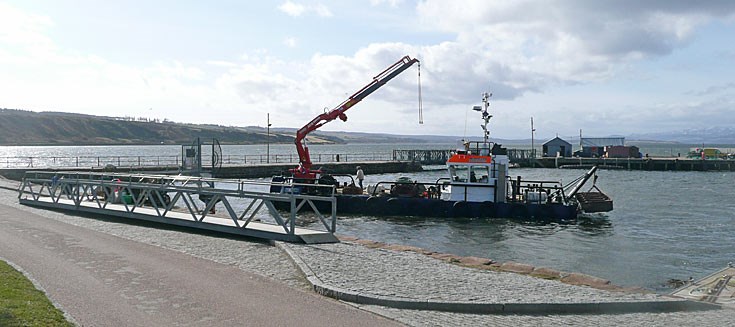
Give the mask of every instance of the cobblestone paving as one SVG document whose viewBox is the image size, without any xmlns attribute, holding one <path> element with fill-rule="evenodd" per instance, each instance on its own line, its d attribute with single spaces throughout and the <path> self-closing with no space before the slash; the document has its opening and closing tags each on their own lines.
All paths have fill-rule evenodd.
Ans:
<svg viewBox="0 0 735 327">
<path fill-rule="evenodd" d="M 325 284 L 360 293 L 420 300 L 430 300 L 497 303 L 577 303 L 600 302 L 661 301 L 671 299 L 655 294 L 628 293 L 604 291 L 588 287 L 571 285 L 514 273 L 490 271 L 463 267 L 455 265 L 414 252 L 403 252 L 380 249 L 372 249 L 353 243 L 344 242 L 336 244 L 304 245 L 290 244 L 286 245 L 300 257 Z"/>
</svg>

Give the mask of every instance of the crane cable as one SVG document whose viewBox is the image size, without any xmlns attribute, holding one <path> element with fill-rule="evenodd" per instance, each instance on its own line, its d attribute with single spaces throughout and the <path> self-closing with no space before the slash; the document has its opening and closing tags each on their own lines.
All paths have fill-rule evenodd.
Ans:
<svg viewBox="0 0 735 327">
<path fill-rule="evenodd" d="M 423 119 L 422 100 L 421 83 L 420 72 L 420 68 L 421 64 L 422 63 L 418 62 L 418 104 L 419 120 L 419 124 L 423 124 Z"/>
</svg>

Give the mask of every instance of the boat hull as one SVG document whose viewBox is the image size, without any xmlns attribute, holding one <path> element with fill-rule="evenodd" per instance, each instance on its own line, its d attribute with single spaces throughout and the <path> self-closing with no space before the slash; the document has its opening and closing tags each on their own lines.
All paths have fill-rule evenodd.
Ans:
<svg viewBox="0 0 735 327">
<path fill-rule="evenodd" d="M 481 218 L 503 218 L 533 221 L 568 221 L 575 220 L 577 216 L 577 206 L 560 204 L 510 203 L 450 201 L 436 199 L 409 197 L 398 197 L 355 195 L 337 195 L 337 214 L 350 214 L 374 216 L 410 216 L 459 218 L 463 217 L 470 218 L 474 217 Z M 332 204 L 322 203 L 316 207 L 322 212 L 329 212 Z M 307 205 L 301 210 L 309 210 Z"/>
</svg>

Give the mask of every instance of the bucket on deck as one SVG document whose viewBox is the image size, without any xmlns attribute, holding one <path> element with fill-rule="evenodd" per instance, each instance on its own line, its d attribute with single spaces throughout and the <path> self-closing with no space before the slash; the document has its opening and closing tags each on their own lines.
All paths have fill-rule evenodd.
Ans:
<svg viewBox="0 0 735 327">
<path fill-rule="evenodd" d="M 124 193 L 120 196 L 122 203 L 127 204 L 132 204 L 134 203 L 133 198 L 130 194 Z"/>
</svg>

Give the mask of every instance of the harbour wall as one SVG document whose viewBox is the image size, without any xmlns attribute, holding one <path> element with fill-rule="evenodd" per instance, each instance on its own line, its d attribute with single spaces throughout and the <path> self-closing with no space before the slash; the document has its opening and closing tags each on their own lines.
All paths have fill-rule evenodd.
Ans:
<svg viewBox="0 0 735 327">
<path fill-rule="evenodd" d="M 545 157 L 541 158 L 526 158 L 511 161 L 525 168 L 571 168 L 588 169 L 594 165 L 604 169 L 642 170 L 647 171 L 735 171 L 735 160 L 707 160 L 683 158 L 584 158 Z M 355 174 L 357 165 L 361 167 L 366 174 L 405 173 L 422 171 L 422 163 L 419 159 L 415 161 L 385 161 L 320 163 L 312 167 L 316 169 L 320 169 L 329 174 Z M 0 176 L 14 180 L 21 180 L 26 171 L 65 171 L 88 172 L 106 172 L 160 174 L 177 174 L 182 173 L 180 167 L 173 165 L 155 166 L 91 167 L 56 167 L 0 168 Z M 211 175 L 217 178 L 262 178 L 285 173 L 296 166 L 292 163 L 225 165 Z M 211 173 L 211 169 L 204 168 L 204 173 Z"/>
<path fill-rule="evenodd" d="M 378 162 L 344 162 L 322 163 L 312 166 L 312 169 L 318 169 L 328 174 L 355 174 L 358 166 L 360 166 L 366 174 L 400 173 L 403 172 L 415 172 L 422 171 L 422 167 L 420 163 L 395 161 L 382 161 Z M 290 163 L 286 164 L 268 164 L 237 166 L 225 166 L 213 173 L 213 177 L 222 178 L 260 178 L 287 173 L 289 169 L 295 168 L 295 164 Z"/>
<path fill-rule="evenodd" d="M 600 168 L 632 170 L 661 171 L 735 171 L 735 160 L 729 159 L 708 159 L 704 160 L 696 158 L 666 157 L 630 158 L 581 158 L 559 157 L 534 157 L 530 150 L 518 149 L 507 149 L 510 162 L 525 168 L 580 168 L 588 169 L 597 164 Z M 429 165 L 443 165 L 451 154 L 451 150 L 394 150 L 393 157 L 400 160 L 413 161 Z"/>
<path fill-rule="evenodd" d="M 321 163 L 312 167 L 314 169 L 319 169 L 328 174 L 355 174 L 359 165 L 366 174 L 373 174 L 415 172 L 423 171 L 420 163 L 416 162 L 392 161 L 373 161 L 371 162 L 343 162 Z M 155 174 L 177 174 L 182 172 L 178 166 L 161 166 L 157 167 L 147 166 L 131 166 L 127 167 L 52 167 L 34 168 L 0 168 L 0 176 L 13 180 L 21 180 L 26 171 L 62 171 L 85 172 L 109 172 Z M 262 178 L 285 173 L 290 169 L 295 167 L 294 163 L 276 164 L 238 165 L 223 166 L 213 172 L 209 169 L 204 168 L 204 173 L 208 173 L 217 178 L 230 178 L 234 179 L 247 178 Z"/>
</svg>

